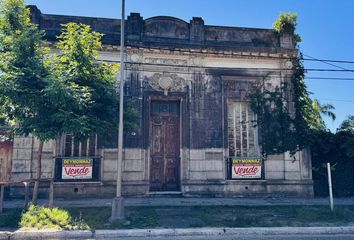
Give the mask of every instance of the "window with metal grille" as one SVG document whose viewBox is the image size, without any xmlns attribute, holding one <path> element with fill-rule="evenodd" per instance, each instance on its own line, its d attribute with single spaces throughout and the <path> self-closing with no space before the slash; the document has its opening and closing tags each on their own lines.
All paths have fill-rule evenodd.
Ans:
<svg viewBox="0 0 354 240">
<path fill-rule="evenodd" d="M 260 152 L 258 140 L 258 129 L 256 125 L 256 116 L 250 107 L 248 102 L 244 102 L 228 101 L 228 137 L 229 157 L 250 157 L 259 156 Z"/>
<path fill-rule="evenodd" d="M 65 157 L 80 157 L 97 156 L 97 135 L 93 135 L 88 138 L 89 139 L 79 141 L 72 136 L 73 135 L 67 134 L 63 137 L 64 143 L 62 146 L 62 152 Z"/>
</svg>

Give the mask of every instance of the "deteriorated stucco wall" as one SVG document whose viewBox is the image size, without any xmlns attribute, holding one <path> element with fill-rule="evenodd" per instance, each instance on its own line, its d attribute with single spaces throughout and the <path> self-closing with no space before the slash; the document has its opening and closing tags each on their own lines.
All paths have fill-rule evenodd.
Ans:
<svg viewBox="0 0 354 240">
<path fill-rule="evenodd" d="M 247 96 L 253 83 L 267 77 L 270 89 L 279 86 L 281 82 L 287 81 L 290 71 L 286 69 L 286 62 L 297 54 L 291 37 L 287 35 L 277 35 L 273 30 L 215 26 L 206 26 L 201 18 L 194 18 L 188 23 L 182 20 L 170 17 L 155 17 L 144 20 L 138 13 L 132 13 L 126 21 L 126 42 L 127 46 L 126 57 L 126 82 L 125 93 L 130 96 L 139 113 L 139 126 L 134 133 L 126 133 L 123 168 L 123 193 L 130 195 L 149 194 L 150 164 L 150 104 L 152 100 L 180 100 L 181 143 L 180 158 L 181 193 L 186 196 L 199 195 L 220 196 L 271 195 L 276 194 L 309 196 L 313 195 L 310 157 L 307 151 L 299 152 L 294 159 L 286 153 L 269 157 L 265 164 L 264 180 L 248 181 L 237 181 L 227 180 L 225 159 L 228 157 L 227 102 L 231 100 L 240 101 L 247 101 Z M 60 24 L 71 22 L 80 22 L 91 25 L 93 30 L 104 33 L 103 41 L 104 46 L 100 53 L 100 59 L 109 62 L 119 62 L 119 33 L 120 21 L 113 19 L 91 18 L 42 14 L 37 8 L 32 6 L 32 20 L 42 29 L 46 31 L 46 38 L 50 41 L 55 41 L 60 31 Z M 113 196 L 115 192 L 117 149 L 106 147 L 98 151 L 102 157 L 101 174 L 101 181 L 94 183 L 58 183 L 55 188 L 57 196 L 95 196 L 99 195 Z M 17 178 L 27 178 L 33 176 L 35 167 L 34 162 L 38 142 L 31 138 L 15 137 L 12 175 Z M 53 156 L 55 156 L 55 144 L 51 142 L 45 145 L 45 155 L 43 161 L 44 176 L 53 176 Z M 160 88 L 158 82 L 162 75 L 173 79 L 174 85 L 166 91 Z"/>
<path fill-rule="evenodd" d="M 16 136 L 14 139 L 14 144 L 12 168 L 12 179 L 16 180 L 27 179 L 32 178 L 36 176 L 37 163 L 38 153 L 39 141 L 31 136 L 25 137 Z M 54 147 L 55 141 L 51 141 L 44 144 L 43 148 L 42 161 L 42 177 L 47 178 L 52 177 L 53 171 L 53 165 Z"/>
</svg>

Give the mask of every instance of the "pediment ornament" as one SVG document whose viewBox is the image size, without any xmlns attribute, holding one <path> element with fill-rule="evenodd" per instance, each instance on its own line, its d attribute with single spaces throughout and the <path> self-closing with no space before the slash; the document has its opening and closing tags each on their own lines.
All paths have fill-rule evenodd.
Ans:
<svg viewBox="0 0 354 240">
<path fill-rule="evenodd" d="M 157 91 L 163 91 L 166 96 L 168 95 L 168 92 L 177 92 L 182 91 L 185 86 L 185 80 L 177 75 L 178 74 L 160 73 L 155 73 L 149 81 L 149 86 L 150 84 L 151 88 Z"/>
</svg>

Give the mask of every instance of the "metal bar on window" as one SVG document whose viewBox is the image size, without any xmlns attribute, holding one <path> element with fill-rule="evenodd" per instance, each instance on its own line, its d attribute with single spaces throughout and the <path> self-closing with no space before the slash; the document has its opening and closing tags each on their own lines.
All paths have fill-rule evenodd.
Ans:
<svg viewBox="0 0 354 240">
<path fill-rule="evenodd" d="M 90 147 L 89 143 L 90 145 L 90 138 L 87 138 L 86 151 L 86 156 L 89 156 L 89 151 Z"/>
<path fill-rule="evenodd" d="M 71 138 L 71 156 L 74 156 L 74 143 L 75 139 L 73 135 Z"/>
<path fill-rule="evenodd" d="M 65 154 L 65 146 L 66 148 L 65 144 L 66 146 L 65 142 L 66 144 L 65 134 L 62 134 L 60 138 L 59 147 L 60 147 L 59 152 L 60 155 L 64 156 Z"/>
<path fill-rule="evenodd" d="M 96 157 L 97 155 L 97 149 L 98 137 L 96 133 L 95 138 L 95 148 L 94 153 Z"/>
<path fill-rule="evenodd" d="M 79 154 L 78 154 L 80 158 L 82 155 L 82 144 L 80 140 L 79 145 Z"/>
<path fill-rule="evenodd" d="M 257 154 L 260 155 L 260 151 L 258 135 L 258 123 L 256 127 L 254 127 L 254 139 L 256 151 Z M 257 115 L 253 113 L 254 119 L 255 123 L 257 123 Z"/>
<path fill-rule="evenodd" d="M 234 156 L 238 155 L 237 154 L 237 140 L 236 142 L 237 137 L 236 124 L 236 107 L 233 103 L 232 105 L 233 113 L 233 129 L 232 127 L 233 132 L 233 136 L 234 150 Z"/>
<path fill-rule="evenodd" d="M 249 136 L 250 138 L 249 133 L 249 111 L 248 113 L 249 108 L 247 104 L 245 107 L 246 107 L 246 138 L 247 150 L 246 155 L 249 156 L 249 141 L 250 143 L 249 139 L 250 141 Z"/>
<path fill-rule="evenodd" d="M 243 131 L 242 126 L 242 104 L 240 101 L 239 105 L 240 109 L 239 113 L 240 111 L 239 121 L 240 119 L 240 155 L 243 156 L 243 136 L 242 129 Z"/>
</svg>

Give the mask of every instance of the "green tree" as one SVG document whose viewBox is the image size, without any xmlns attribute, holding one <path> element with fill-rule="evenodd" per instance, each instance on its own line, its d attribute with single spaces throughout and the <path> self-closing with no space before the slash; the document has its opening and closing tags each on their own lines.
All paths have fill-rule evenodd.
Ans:
<svg viewBox="0 0 354 240">
<path fill-rule="evenodd" d="M 80 139 L 86 138 L 92 134 L 103 134 L 109 129 L 114 129 L 118 118 L 118 98 L 115 87 L 116 86 L 115 75 L 118 69 L 118 65 L 110 65 L 98 62 L 98 50 L 101 46 L 101 40 L 102 34 L 91 31 L 90 26 L 82 24 L 72 23 L 64 24 L 62 33 L 58 38 L 57 48 L 61 51 L 58 55 L 54 57 L 54 73 L 59 81 L 59 85 L 67 86 L 71 89 L 75 89 L 82 93 L 85 99 L 82 104 L 76 105 L 74 107 L 79 106 L 71 111 L 66 111 L 67 108 L 71 109 L 71 106 L 56 106 L 60 109 L 58 118 L 63 119 L 66 124 L 64 125 L 63 132 L 70 133 Z M 60 98 L 62 94 L 58 94 L 53 98 Z"/>
<path fill-rule="evenodd" d="M 334 106 L 331 104 L 321 104 L 318 99 L 313 99 L 312 102 L 313 115 L 314 115 L 313 119 L 314 121 L 310 127 L 316 129 L 326 130 L 326 125 L 322 116 L 324 116 L 328 117 L 334 121 L 336 118 L 336 114 L 332 111 L 335 110 Z"/>
<path fill-rule="evenodd" d="M 314 142 L 316 138 L 317 131 L 326 131 L 325 123 L 322 116 L 327 116 L 335 120 L 335 114 L 333 113 L 334 107 L 328 103 L 323 105 L 317 100 L 311 100 L 305 81 L 305 70 L 302 60 L 302 53 L 297 58 L 293 60 L 293 73 L 289 80 L 273 90 L 269 92 L 265 87 L 264 82 L 255 87 L 250 95 L 251 105 L 252 110 L 258 115 L 257 119 L 261 132 L 261 142 L 264 155 L 275 154 L 287 151 L 293 153 L 305 147 L 311 146 Z M 296 34 L 297 18 L 296 13 L 282 13 L 273 25 L 274 30 L 280 34 L 288 34 L 292 35 L 297 43 L 302 39 Z M 294 112 L 290 112 L 288 106 L 293 103 L 295 108 Z M 288 91 L 292 96 L 286 96 Z"/>
<path fill-rule="evenodd" d="M 47 113 L 51 108 L 50 102 L 45 97 L 44 93 L 51 80 L 51 75 L 49 71 L 49 62 L 45 55 L 49 52 L 43 40 L 43 32 L 39 31 L 35 25 L 30 22 L 29 11 L 22 0 L 2 0 L 0 7 L 0 57 L 2 60 L 0 66 L 1 73 L 0 88 L 1 98 L 6 99 L 6 105 L 2 107 L 8 119 L 16 120 L 16 133 L 23 135 L 32 134 L 38 138 L 40 142 L 39 147 L 37 177 L 39 180 L 41 173 L 41 161 L 43 144 L 46 140 L 53 139 L 56 135 L 58 131 L 58 126 L 52 123 L 51 115 Z M 35 191 L 37 191 L 39 182 L 35 182 Z M 34 194 L 33 200 L 35 203 L 37 194 Z"/>
<path fill-rule="evenodd" d="M 354 118 L 349 117 L 345 120 L 344 120 L 337 132 L 333 133 L 329 131 L 317 131 L 314 135 L 314 140 L 311 146 L 313 175 L 315 195 L 320 196 L 328 196 L 327 177 L 327 173 L 326 164 L 327 162 L 331 163 L 332 169 L 332 180 L 336 186 L 334 189 L 334 195 L 338 197 L 347 197 L 354 196 L 354 177 L 353 173 L 354 169 L 354 132 L 351 126 L 354 126 Z"/>
<path fill-rule="evenodd" d="M 350 132 L 354 134 L 354 115 L 351 115 L 347 117 L 341 124 L 338 130 L 339 131 L 343 131 Z"/>
<path fill-rule="evenodd" d="M 66 111 L 69 106 L 65 106 L 58 118 L 65 119 L 66 124 L 64 130 L 65 133 L 70 133 L 77 139 L 84 139 L 93 134 L 99 134 L 104 142 L 106 140 L 115 142 L 118 139 L 108 139 L 118 131 L 118 120 L 119 98 L 116 92 L 117 83 L 115 77 L 119 68 L 118 64 L 112 65 L 99 61 L 98 56 L 98 51 L 102 46 L 101 39 L 103 35 L 97 32 L 92 31 L 89 25 L 74 23 L 63 24 L 62 34 L 58 38 L 59 41 L 56 46 L 60 51 L 59 55 L 53 55 L 54 68 L 54 72 L 60 84 L 58 85 L 70 86 L 70 89 L 77 89 L 81 96 L 85 96 L 84 106 L 81 104 L 71 112 Z M 127 98 L 124 110 L 124 130 L 130 132 L 135 130 L 137 122 L 138 113 L 134 106 L 133 101 Z M 60 98 L 62 94 L 55 94 L 55 98 Z M 64 105 L 56 106 L 60 109 Z M 54 90 L 58 87 L 54 85 Z"/>
<path fill-rule="evenodd" d="M 41 161 L 44 142 L 54 139 L 65 133 L 71 134 L 78 139 L 83 139 L 93 134 L 99 134 L 114 128 L 118 119 L 118 98 L 115 92 L 115 75 L 118 68 L 117 64 L 112 66 L 98 62 L 98 50 L 101 46 L 101 34 L 90 31 L 90 27 L 85 25 L 72 23 L 65 25 L 57 46 L 60 51 L 59 55 L 51 55 L 43 39 L 44 33 L 30 22 L 30 14 L 23 0 L 1 0 L 0 21 L 0 71 L 0 98 L 6 100 L 6 104 L 2 103 L 2 118 L 15 121 L 15 133 L 21 135 L 34 135 L 39 141 L 37 170 L 36 178 L 41 179 Z M 32 201 L 36 202 L 38 193 L 39 181 L 36 181 Z M 128 112 L 131 120 L 133 110 Z"/>
</svg>

